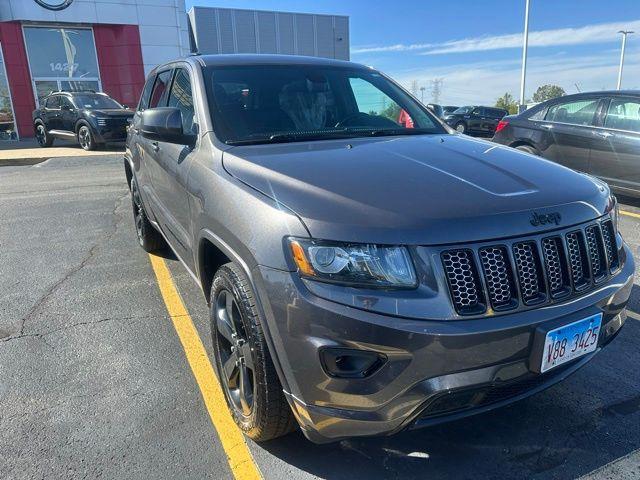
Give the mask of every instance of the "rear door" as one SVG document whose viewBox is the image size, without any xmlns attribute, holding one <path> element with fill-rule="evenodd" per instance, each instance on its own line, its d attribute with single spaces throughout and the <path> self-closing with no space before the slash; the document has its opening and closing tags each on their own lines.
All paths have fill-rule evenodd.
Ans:
<svg viewBox="0 0 640 480">
<path fill-rule="evenodd" d="M 161 226 L 174 249 L 193 271 L 192 243 L 187 186 L 188 172 L 192 164 L 194 150 L 191 146 L 159 141 L 157 141 L 154 156 L 157 172 L 154 186 L 163 212 L 163 222 Z M 188 67 L 184 65 L 175 69 L 167 99 L 167 106 L 177 108 L 182 112 L 183 132 L 196 134 L 198 129 L 195 117 L 192 82 Z"/>
<path fill-rule="evenodd" d="M 620 188 L 640 191 L 640 98 L 634 97 L 615 97 L 606 100 L 602 110 L 603 114 L 593 132 L 592 148 L 590 154 L 590 173 L 603 179 L 612 185 Z"/>
<path fill-rule="evenodd" d="M 61 130 L 62 124 L 61 118 L 60 99 L 60 95 L 53 95 L 48 97 L 45 101 L 43 112 L 42 116 L 46 126 L 47 130 Z"/>
<path fill-rule="evenodd" d="M 539 145 L 539 149 L 544 157 L 575 170 L 585 172 L 589 170 L 589 153 L 594 141 L 592 132 L 598 107 L 601 101 L 599 97 L 585 98 L 557 102 L 548 108 L 544 121 L 540 122 L 539 126 L 544 132 Z"/>
</svg>

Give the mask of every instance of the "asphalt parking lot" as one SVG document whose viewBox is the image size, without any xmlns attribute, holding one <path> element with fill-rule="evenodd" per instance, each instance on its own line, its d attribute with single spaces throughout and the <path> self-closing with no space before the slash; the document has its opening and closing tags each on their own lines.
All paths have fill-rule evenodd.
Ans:
<svg viewBox="0 0 640 480">
<path fill-rule="evenodd" d="M 229 445 L 228 429 L 215 428 L 211 418 L 225 413 L 225 405 L 207 405 L 202 382 L 175 327 L 178 315 L 168 310 L 149 256 L 137 246 L 120 155 L 53 159 L 33 166 L 0 168 L 0 478 L 240 478 L 241 465 L 230 466 L 229 450 L 243 445 Z M 584 368 L 563 383 L 510 407 L 445 425 L 386 438 L 350 440 L 323 446 L 309 444 L 299 432 L 261 446 L 246 441 L 255 467 L 265 479 L 440 478 L 640 478 L 640 280 L 637 275 L 626 326 L 616 340 Z M 201 292 L 180 264 L 168 253 L 157 261 L 167 266 L 207 353 L 211 355 L 207 308 Z M 640 262 L 640 202 L 625 201 L 620 227 Z"/>
</svg>

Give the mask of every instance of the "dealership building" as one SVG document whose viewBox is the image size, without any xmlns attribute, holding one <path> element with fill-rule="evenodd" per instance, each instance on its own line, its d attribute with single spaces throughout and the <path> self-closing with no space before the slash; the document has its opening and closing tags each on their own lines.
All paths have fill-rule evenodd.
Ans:
<svg viewBox="0 0 640 480">
<path fill-rule="evenodd" d="M 349 38 L 348 17 L 341 16 L 200 7 L 195 7 L 187 14 L 184 0 L 0 0 L 0 141 L 34 136 L 31 114 L 42 97 L 53 91 L 95 90 L 105 92 L 123 104 L 135 106 L 144 83 L 145 74 L 160 63 L 193 53 L 275 53 L 308 55 L 344 59 L 349 59 Z"/>
</svg>

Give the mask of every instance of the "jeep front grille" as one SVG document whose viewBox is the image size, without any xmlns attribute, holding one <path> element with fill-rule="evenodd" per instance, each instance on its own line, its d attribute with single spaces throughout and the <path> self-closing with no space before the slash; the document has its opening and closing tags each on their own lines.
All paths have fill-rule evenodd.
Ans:
<svg viewBox="0 0 640 480">
<path fill-rule="evenodd" d="M 449 286 L 455 307 L 457 311 L 463 314 L 483 313 L 485 309 L 485 305 L 480 298 L 480 292 L 482 289 L 472 250 L 463 250 L 451 250 L 442 253 L 442 258 Z"/>
<path fill-rule="evenodd" d="M 485 313 L 489 307 L 495 311 L 502 311 L 559 301 L 573 294 L 582 294 L 606 278 L 619 267 L 618 255 L 613 224 L 609 219 L 602 222 L 588 224 L 583 228 L 575 229 L 551 236 L 517 240 L 475 247 L 441 250 L 441 257 L 453 305 L 459 315 L 475 315 Z"/>
</svg>

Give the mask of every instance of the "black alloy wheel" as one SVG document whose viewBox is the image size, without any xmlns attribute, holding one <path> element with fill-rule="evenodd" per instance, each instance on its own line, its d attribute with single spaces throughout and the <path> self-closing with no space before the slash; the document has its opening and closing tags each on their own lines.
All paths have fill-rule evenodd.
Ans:
<svg viewBox="0 0 640 480">
<path fill-rule="evenodd" d="M 254 402 L 255 370 L 251 347 L 242 320 L 240 310 L 232 292 L 224 288 L 217 295 L 215 302 L 215 327 L 217 331 L 216 340 L 222 368 L 222 383 L 235 411 L 244 417 L 249 418 L 253 410 Z"/>
</svg>

